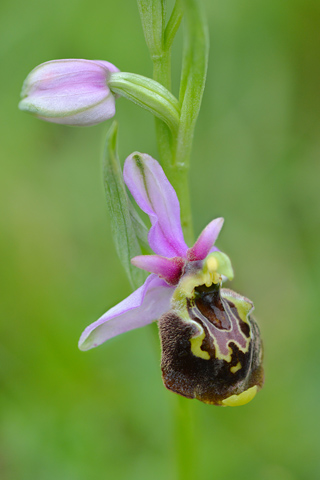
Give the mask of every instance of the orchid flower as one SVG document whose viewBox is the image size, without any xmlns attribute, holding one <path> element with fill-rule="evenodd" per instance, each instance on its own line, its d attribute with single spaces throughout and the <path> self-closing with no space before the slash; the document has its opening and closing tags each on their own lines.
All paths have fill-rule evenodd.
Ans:
<svg viewBox="0 0 320 480">
<path fill-rule="evenodd" d="M 115 113 L 115 97 L 108 85 L 108 81 L 111 74 L 119 71 L 117 67 L 106 61 L 95 61 L 80 59 L 65 59 L 45 62 L 32 70 L 24 82 L 21 94 L 22 99 L 19 105 L 19 109 L 35 114 L 38 118 L 55 123 L 77 126 L 91 126 L 113 117 Z"/>
<path fill-rule="evenodd" d="M 150 112 L 166 123 L 173 132 L 177 130 L 179 121 L 180 109 L 178 100 L 161 84 L 151 79 L 135 74 L 121 71 L 109 61 L 77 59 L 64 59 L 50 61 L 41 64 L 32 70 L 25 80 L 22 88 L 19 108 L 49 122 L 74 126 L 91 126 L 112 118 L 115 114 L 115 99 L 120 95 L 124 97 Z"/>
<path fill-rule="evenodd" d="M 229 258 L 214 246 L 223 224 L 223 218 L 213 219 L 202 232 L 193 246 L 189 248 L 184 240 L 180 219 L 180 206 L 176 193 L 158 162 L 146 154 L 132 154 L 126 159 L 123 174 L 125 183 L 139 207 L 150 217 L 151 225 L 148 235 L 148 242 L 154 254 L 134 257 L 131 262 L 137 267 L 151 272 L 143 285 L 84 330 L 79 342 L 79 349 L 86 350 L 95 347 L 115 336 L 158 320 L 162 346 L 162 368 L 163 380 L 167 388 L 188 398 L 197 398 L 206 403 L 220 405 L 242 405 L 251 400 L 263 383 L 262 351 L 258 327 L 249 315 L 253 309 L 252 301 L 228 289 L 221 289 L 222 275 L 232 280 L 233 272 Z"/>
</svg>

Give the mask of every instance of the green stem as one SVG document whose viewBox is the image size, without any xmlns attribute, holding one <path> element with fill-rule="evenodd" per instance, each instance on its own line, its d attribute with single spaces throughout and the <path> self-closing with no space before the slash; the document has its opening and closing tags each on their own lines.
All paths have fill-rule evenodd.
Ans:
<svg viewBox="0 0 320 480">
<path fill-rule="evenodd" d="M 171 91 L 171 46 L 184 13 L 186 19 L 184 41 L 184 51 L 180 90 L 180 99 L 181 112 L 177 134 L 172 134 L 167 125 L 158 118 L 155 119 L 158 148 L 161 162 L 166 174 L 177 193 L 181 207 L 181 223 L 187 244 L 193 245 L 193 231 L 188 178 L 191 149 L 195 125 L 201 102 L 205 82 L 208 56 L 208 38 L 205 20 L 201 9 L 200 0 L 176 0 L 168 25 L 165 28 L 165 0 L 138 0 L 140 13 L 146 40 L 153 63 L 153 78 L 164 86 L 167 90 Z M 174 414 L 176 452 L 178 475 L 178 480 L 190 480 L 196 478 L 194 469 L 194 434 L 191 422 L 191 401 L 177 395 Z"/>
<path fill-rule="evenodd" d="M 182 109 L 178 129 L 172 133 L 166 124 L 159 118 L 155 119 L 156 132 L 159 155 L 159 159 L 169 180 L 176 191 L 181 204 L 181 222 L 187 244 L 190 245 L 194 242 L 188 178 L 189 170 L 189 160 L 195 122 L 200 105 L 205 77 L 199 95 L 199 76 L 205 75 L 204 69 L 199 67 L 198 57 L 202 60 L 207 57 L 201 53 L 203 25 L 199 22 L 198 5 L 197 0 L 176 0 L 167 26 L 165 26 L 166 0 L 137 0 L 146 42 L 153 62 L 153 78 L 171 92 L 171 46 L 182 19 L 183 13 L 187 16 L 183 66 L 180 93 L 180 102 Z M 192 17 L 195 13 L 196 27 L 192 27 Z M 193 89 L 192 80 L 198 83 Z M 199 32 L 200 42 L 196 38 Z M 194 69 L 191 63 L 195 61 Z M 190 74 L 191 81 L 187 81 Z M 194 42 L 195 48 L 191 48 Z M 192 98 L 193 94 L 197 98 Z"/>
<path fill-rule="evenodd" d="M 168 126 L 164 122 L 157 118 L 155 118 L 155 122 L 157 142 L 160 158 L 160 160 L 165 171 L 171 166 L 172 162 L 173 138 Z M 167 90 L 171 91 L 171 49 L 168 50 L 160 55 L 152 56 L 153 66 L 153 78 L 164 86 Z"/>
<path fill-rule="evenodd" d="M 161 163 L 169 180 L 173 186 L 179 198 L 181 211 L 181 223 L 186 243 L 191 246 L 194 240 L 192 220 L 188 175 L 189 175 L 189 162 L 182 164 L 174 163 L 174 155 L 176 150 L 177 138 L 173 138 L 172 134 L 166 124 L 160 120 L 155 118 L 157 141 Z M 160 83 L 171 92 L 171 47 L 162 55 L 152 58 L 153 62 L 153 78 Z"/>
<path fill-rule="evenodd" d="M 175 443 L 177 446 L 176 456 L 177 466 L 177 480 L 193 480 L 197 478 L 196 473 L 194 470 L 195 460 L 195 448 L 193 439 L 194 435 L 191 411 L 191 401 L 179 395 L 175 396 L 175 410 L 174 414 L 175 430 Z"/>
</svg>

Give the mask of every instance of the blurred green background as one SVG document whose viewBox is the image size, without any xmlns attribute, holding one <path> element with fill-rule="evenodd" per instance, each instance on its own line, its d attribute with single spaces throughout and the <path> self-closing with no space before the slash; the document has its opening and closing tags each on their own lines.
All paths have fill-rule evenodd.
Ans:
<svg viewBox="0 0 320 480">
<path fill-rule="evenodd" d="M 112 242 L 101 177 L 101 154 L 108 123 L 86 129 L 69 128 L 40 121 L 17 110 L 21 85 L 29 71 L 41 62 L 58 58 L 107 59 L 123 70 L 151 76 L 151 66 L 134 1 L 60 0 L 53 2 L 2 0 L 0 13 L 1 111 L 0 241 L 1 257 L 0 406 L 1 410 L 0 475 L 1 480 L 176 479 L 173 429 L 176 398 L 162 386 L 159 363 L 160 351 L 151 326 L 125 334 L 85 354 L 77 349 L 78 337 L 84 328 L 131 291 L 119 262 Z M 320 479 L 319 452 L 319 309 L 320 229 L 319 186 L 320 164 L 319 42 L 320 4 L 318 0 L 264 1 L 239 0 L 205 1 L 212 39 L 208 79 L 194 141 L 191 184 L 196 234 L 214 217 L 224 216 L 226 221 L 217 245 L 231 257 L 236 275 L 231 287 L 254 300 L 265 345 L 266 385 L 253 402 L 240 408 L 215 408 L 190 400 L 195 430 L 195 456 L 199 478 L 213 479 L 266 480 Z M 134 149 L 157 156 L 152 116 L 119 98 L 116 117 L 120 125 L 120 151 L 122 162 Z M 180 32 L 173 56 L 174 84 L 178 89 Z"/>
</svg>

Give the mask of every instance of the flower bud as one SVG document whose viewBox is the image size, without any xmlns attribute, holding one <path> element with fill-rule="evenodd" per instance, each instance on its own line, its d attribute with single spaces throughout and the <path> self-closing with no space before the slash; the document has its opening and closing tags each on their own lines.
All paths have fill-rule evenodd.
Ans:
<svg viewBox="0 0 320 480">
<path fill-rule="evenodd" d="M 164 384 L 170 390 L 188 398 L 197 398 L 205 403 L 223 406 L 235 406 L 247 404 L 263 385 L 262 348 L 259 329 L 255 321 L 250 315 L 253 309 L 252 301 L 228 289 L 221 289 L 221 281 L 212 276 L 211 282 L 205 273 L 208 263 L 199 272 L 187 274 L 180 282 L 173 297 L 172 310 L 162 316 L 159 321 L 159 327 L 162 346 L 162 358 L 161 365 Z M 205 282 L 199 283 L 202 274 Z M 193 281 L 193 290 L 189 289 Z"/>
<path fill-rule="evenodd" d="M 88 126 L 97 124 L 114 116 L 115 112 L 115 98 L 108 86 L 108 80 L 112 72 L 120 72 L 117 68 L 109 62 L 78 59 L 66 59 L 46 62 L 33 69 L 24 82 L 21 94 L 22 99 L 19 104 L 20 109 L 34 114 L 39 118 L 50 122 L 76 126 Z"/>
</svg>

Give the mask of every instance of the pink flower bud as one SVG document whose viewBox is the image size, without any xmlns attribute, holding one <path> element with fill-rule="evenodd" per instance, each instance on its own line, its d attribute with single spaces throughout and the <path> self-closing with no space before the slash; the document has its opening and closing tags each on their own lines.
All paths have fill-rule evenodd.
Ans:
<svg viewBox="0 0 320 480">
<path fill-rule="evenodd" d="M 115 112 L 115 97 L 108 87 L 108 81 L 111 73 L 120 71 L 112 64 L 105 61 L 95 61 L 79 59 L 52 60 L 41 64 L 31 71 L 24 83 L 21 94 L 22 99 L 19 104 L 20 109 L 34 114 L 39 118 L 50 122 L 78 126 L 88 126 L 97 124 L 114 116 Z"/>
</svg>

